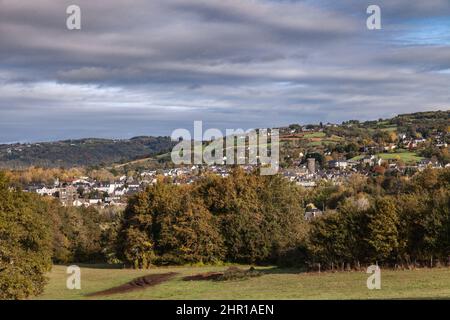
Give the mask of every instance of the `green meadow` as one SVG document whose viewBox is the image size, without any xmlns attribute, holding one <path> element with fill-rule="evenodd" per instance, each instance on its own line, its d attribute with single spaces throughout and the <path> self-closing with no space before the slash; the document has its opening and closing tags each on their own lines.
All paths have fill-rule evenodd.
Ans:
<svg viewBox="0 0 450 320">
<path fill-rule="evenodd" d="M 380 153 L 376 155 L 378 157 L 384 160 L 401 160 L 405 163 L 412 164 L 412 163 L 416 163 L 420 161 L 424 158 L 417 155 L 416 153 L 412 152 L 395 152 L 393 153 Z M 361 159 L 365 156 L 358 156 L 351 159 L 356 161 Z"/>
<path fill-rule="evenodd" d="M 209 280 L 197 281 L 184 281 L 182 277 L 208 272 L 224 271 L 228 267 L 220 266 L 192 267 L 159 267 L 146 270 L 114 269 L 109 266 L 95 265 L 81 266 L 81 290 L 70 290 L 66 288 L 67 275 L 65 266 L 54 266 L 52 270 L 48 275 L 49 281 L 43 294 L 36 299 L 199 299 L 376 299 L 450 299 L 450 268 L 421 269 L 397 271 L 387 270 L 381 270 L 381 290 L 369 290 L 366 285 L 367 278 L 371 275 L 364 272 L 304 273 L 297 269 L 256 268 L 261 272 L 262 276 L 240 280 L 216 281 Z M 154 286 L 136 290 L 131 292 L 100 296 L 93 298 L 85 295 L 121 285 L 144 275 L 168 273 L 175 272 L 176 276 L 166 282 Z M 238 266 L 243 269 L 249 266 Z"/>
</svg>

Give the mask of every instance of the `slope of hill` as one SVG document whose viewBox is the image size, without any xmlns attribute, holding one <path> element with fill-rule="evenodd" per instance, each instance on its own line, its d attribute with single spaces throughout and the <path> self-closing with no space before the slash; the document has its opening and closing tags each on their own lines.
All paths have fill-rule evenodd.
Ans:
<svg viewBox="0 0 450 320">
<path fill-rule="evenodd" d="M 399 115 L 390 119 L 383 119 L 361 122 L 354 120 L 346 121 L 341 124 L 311 125 L 301 126 L 297 124 L 279 128 L 281 135 L 281 161 L 288 164 L 300 154 L 322 153 L 335 154 L 342 158 L 350 159 L 361 155 L 367 151 L 360 151 L 370 146 L 373 152 L 384 152 L 383 148 L 387 145 L 396 144 L 400 146 L 398 134 L 406 135 L 409 139 L 422 138 L 429 140 L 429 144 L 415 152 L 424 152 L 423 148 L 428 147 L 428 153 L 420 156 L 430 157 L 436 155 L 441 160 L 448 155 L 441 155 L 433 148 L 433 144 L 450 142 L 450 110 L 444 111 L 422 112 Z M 95 138 L 42 143 L 24 144 L 8 144 L 0 145 L 0 168 L 17 169 L 31 166 L 52 167 L 61 167 L 110 165 L 115 164 L 114 168 L 144 166 L 155 163 L 170 163 L 170 157 L 169 153 L 175 143 L 170 141 L 170 137 L 146 137 L 142 136 L 126 140 L 95 139 Z M 422 159 L 417 157 L 412 160 Z"/>
<path fill-rule="evenodd" d="M 0 145 L 0 168 L 9 168 L 16 169 L 29 166 L 56 167 L 93 166 L 133 160 L 138 158 L 154 156 L 162 152 L 166 152 L 172 148 L 173 144 L 169 137 L 137 137 L 127 140 L 120 140 L 98 139 L 94 138 L 53 142 L 26 144 L 16 144 Z"/>
</svg>

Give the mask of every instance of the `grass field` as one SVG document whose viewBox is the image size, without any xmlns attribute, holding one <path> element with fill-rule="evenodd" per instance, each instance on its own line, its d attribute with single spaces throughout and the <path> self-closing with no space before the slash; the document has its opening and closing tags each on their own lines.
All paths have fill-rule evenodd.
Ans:
<svg viewBox="0 0 450 320">
<path fill-rule="evenodd" d="M 322 132 L 315 132 L 313 133 L 309 133 L 304 135 L 304 138 L 322 138 L 326 137 L 326 134 Z"/>
<path fill-rule="evenodd" d="M 424 159 L 424 158 L 417 155 L 416 153 L 412 152 L 397 152 L 393 153 L 380 153 L 376 155 L 378 157 L 384 160 L 391 160 L 400 159 L 405 163 L 409 164 L 414 163 L 416 163 Z M 356 161 L 361 159 L 365 156 L 358 156 L 352 159 Z"/>
<path fill-rule="evenodd" d="M 395 125 L 390 125 L 392 126 L 387 126 L 380 129 L 382 131 L 393 132 L 397 131 L 397 126 Z"/>
<path fill-rule="evenodd" d="M 393 159 L 397 159 L 399 158 L 406 163 L 415 163 L 425 158 L 419 156 L 415 153 L 411 152 L 401 152 L 399 153 L 391 153 L 393 154 L 388 153 L 384 153 L 377 155 L 382 159 L 386 160 Z"/>
<path fill-rule="evenodd" d="M 108 269 L 96 265 L 81 267 L 81 290 L 67 290 L 66 285 L 67 274 L 65 266 L 54 266 L 44 293 L 36 299 L 87 299 L 86 294 L 108 289 L 125 283 L 137 277 L 150 274 L 173 272 L 178 272 L 177 276 L 169 281 L 156 286 L 121 294 L 98 297 L 95 299 L 227 299 L 406 299 L 416 299 L 420 298 L 433 299 L 450 298 L 450 269 L 446 268 L 399 271 L 381 270 L 381 290 L 369 290 L 366 286 L 366 282 L 369 275 L 363 272 L 315 273 L 301 273 L 296 269 L 259 268 L 264 274 L 258 277 L 241 280 L 219 282 L 213 281 L 183 281 L 182 277 L 210 271 L 223 271 L 227 267 L 178 267 L 156 268 L 148 270 Z"/>
</svg>

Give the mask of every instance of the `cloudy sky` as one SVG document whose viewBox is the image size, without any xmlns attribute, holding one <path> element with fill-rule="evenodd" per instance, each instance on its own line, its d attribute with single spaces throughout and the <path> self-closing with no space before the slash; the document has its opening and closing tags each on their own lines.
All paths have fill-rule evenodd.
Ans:
<svg viewBox="0 0 450 320">
<path fill-rule="evenodd" d="M 128 138 L 139 135 L 168 135 L 176 128 L 192 128 L 194 120 L 203 120 L 205 128 L 235 128 L 270 127 L 292 123 L 335 122 L 351 119 L 374 119 L 415 111 L 450 109 L 450 0 L 411 1 L 407 0 L 314 0 L 292 1 L 250 0 L 115 0 L 102 1 L 82 0 L 0 0 L 0 142 L 39 141 L 86 137 Z M 66 27 L 66 8 L 73 3 L 81 7 L 81 30 L 69 31 Z M 378 3 L 382 11 L 382 30 L 367 30 L 367 6 Z"/>
</svg>

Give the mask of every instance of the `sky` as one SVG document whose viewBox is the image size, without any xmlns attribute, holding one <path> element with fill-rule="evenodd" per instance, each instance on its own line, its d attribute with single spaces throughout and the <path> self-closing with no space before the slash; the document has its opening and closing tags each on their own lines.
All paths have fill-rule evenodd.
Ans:
<svg viewBox="0 0 450 320">
<path fill-rule="evenodd" d="M 128 138 L 141 135 L 170 135 L 175 128 L 193 129 L 193 120 L 203 121 L 203 128 L 235 129 L 268 128 L 296 123 L 339 122 L 352 119 L 370 120 L 419 111 L 450 109 L 450 0 L 411 1 L 407 0 L 307 0 L 299 1 L 243 0 L 113 0 L 103 1 L 81 0 L 0 0 L 0 143 L 48 141 L 89 137 L 112 138 Z M 66 26 L 66 8 L 73 3 L 81 8 L 81 30 L 68 30 Z M 381 9 L 382 30 L 367 30 L 367 6 L 377 4 Z"/>
</svg>

